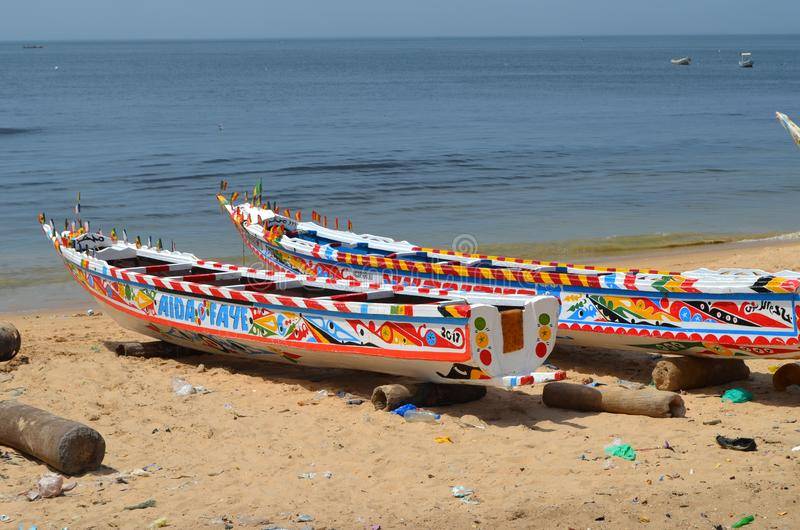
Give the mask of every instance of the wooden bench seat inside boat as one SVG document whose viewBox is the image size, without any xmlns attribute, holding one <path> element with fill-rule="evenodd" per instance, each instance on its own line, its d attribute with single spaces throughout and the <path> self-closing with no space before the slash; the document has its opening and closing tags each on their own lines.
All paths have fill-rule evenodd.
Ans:
<svg viewBox="0 0 800 530">
<path fill-rule="evenodd" d="M 172 263 L 166 261 L 148 257 L 136 255 L 132 257 L 105 260 L 108 265 L 119 268 L 136 268 L 159 265 L 168 265 Z"/>
</svg>

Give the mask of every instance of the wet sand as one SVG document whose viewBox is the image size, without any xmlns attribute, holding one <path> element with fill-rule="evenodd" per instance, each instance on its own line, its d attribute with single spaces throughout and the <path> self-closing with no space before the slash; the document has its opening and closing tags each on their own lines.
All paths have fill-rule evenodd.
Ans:
<svg viewBox="0 0 800 530">
<path fill-rule="evenodd" d="M 79 309 L 3 315 L 23 332 L 23 350 L 16 360 L 0 366 L 0 394 L 91 425 L 104 435 L 108 447 L 103 469 L 77 477 L 78 487 L 61 497 L 30 502 L 18 495 L 32 487 L 48 467 L 4 447 L 10 458 L 0 460 L 0 512 L 13 519 L 0 528 L 36 525 L 40 528 L 143 528 L 162 516 L 176 528 L 269 528 L 499 528 L 701 528 L 726 527 L 750 513 L 757 518 L 750 528 L 791 528 L 800 525 L 797 491 L 800 453 L 790 450 L 800 444 L 799 389 L 780 394 L 772 390 L 770 369 L 781 361 L 748 361 L 753 373 L 749 381 L 686 393 L 687 418 L 663 419 L 549 409 L 541 404 L 542 386 L 511 392 L 491 389 L 481 402 L 434 409 L 443 414 L 441 424 L 409 424 L 397 416 L 374 410 L 369 403 L 350 405 L 336 395 L 315 400 L 318 391 L 349 392 L 368 401 L 373 386 L 395 380 L 379 375 L 339 370 L 317 370 L 202 355 L 176 358 L 119 358 L 107 347 L 118 341 L 142 338 L 118 327 L 107 315 L 85 316 L 89 301 Z M 800 242 L 730 245 L 609 259 L 605 263 L 681 270 L 703 266 L 751 266 L 769 270 L 800 269 Z M 558 350 L 550 359 L 574 381 L 589 377 L 612 385 L 619 378 L 648 383 L 655 358 L 648 354 Z M 759 450 L 745 453 L 719 449 L 713 438 L 718 434 L 755 437 Z M 635 462 L 605 458 L 602 448 L 618 437 L 639 451 Z M 174 376 L 211 389 L 211 393 L 177 397 L 170 386 Z M 755 400 L 744 404 L 721 403 L 719 395 L 733 385 L 752 390 Z M 451 496 L 452 485 L 474 489 L 473 505 Z M 127 511 L 125 507 L 153 498 L 156 507 Z M 143 477 L 130 473 L 155 463 Z M 434 438 L 448 436 L 453 443 L 437 443 Z M 675 451 L 662 448 L 666 440 Z"/>
</svg>

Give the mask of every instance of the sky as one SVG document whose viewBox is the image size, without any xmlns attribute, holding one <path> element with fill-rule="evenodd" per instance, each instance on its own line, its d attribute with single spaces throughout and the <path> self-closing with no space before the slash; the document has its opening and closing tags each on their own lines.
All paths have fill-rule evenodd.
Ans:
<svg viewBox="0 0 800 530">
<path fill-rule="evenodd" d="M 367 37 L 597 35 L 797 33 L 800 16 L 800 0 L 771 0 L 764 2 L 737 0 L 671 0 L 665 3 L 646 0 L 133 0 L 0 0 L 0 40 L 182 39 Z"/>
</svg>

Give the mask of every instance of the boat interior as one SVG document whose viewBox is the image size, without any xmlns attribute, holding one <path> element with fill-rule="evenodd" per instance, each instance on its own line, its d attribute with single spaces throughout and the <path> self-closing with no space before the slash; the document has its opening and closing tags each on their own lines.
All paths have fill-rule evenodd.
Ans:
<svg viewBox="0 0 800 530">
<path fill-rule="evenodd" d="M 258 270 L 254 275 L 246 270 L 224 271 L 200 265 L 196 262 L 171 257 L 159 258 L 143 254 L 149 251 L 126 247 L 121 250 L 110 247 L 93 253 L 95 258 L 103 261 L 110 266 L 127 272 L 143 274 L 169 280 L 188 282 L 229 289 L 319 300 L 329 300 L 345 302 L 370 302 L 417 305 L 444 305 L 465 303 L 464 299 L 397 293 L 388 288 L 358 292 L 304 285 L 300 280 L 283 278 L 269 279 L 272 273 Z M 524 348 L 523 311 L 518 305 L 496 306 L 500 314 L 504 354 Z M 212 295 L 197 295 L 203 297 L 215 299 Z M 106 252 L 111 254 L 104 258 Z"/>
<path fill-rule="evenodd" d="M 379 247 L 387 245 L 385 241 L 378 241 L 375 246 L 366 241 L 351 244 L 346 242 L 339 241 L 319 235 L 318 231 L 313 229 L 307 230 L 301 229 L 286 232 L 287 236 L 324 247 L 336 249 L 347 253 L 424 263 L 445 265 L 450 264 L 462 265 L 473 268 L 533 270 L 540 272 L 557 273 L 575 273 L 591 275 L 603 275 L 608 273 L 601 270 L 590 270 L 573 267 L 557 266 L 507 262 L 501 263 L 496 263 L 489 259 L 463 256 L 438 256 L 434 253 L 423 251 L 393 252 Z"/>
<path fill-rule="evenodd" d="M 281 274 L 267 271 L 235 270 L 223 270 L 199 264 L 195 258 L 188 254 L 168 252 L 145 248 L 138 249 L 131 245 L 122 243 L 122 245 L 98 245 L 89 251 L 95 259 L 102 260 L 108 265 L 126 272 L 142 274 L 174 281 L 188 282 L 233 290 L 275 294 L 292 297 L 354 302 L 374 301 L 384 303 L 418 305 L 437 305 L 457 303 L 464 303 L 464 299 L 423 294 L 414 294 L 398 293 L 387 287 L 354 292 L 350 285 L 317 287 L 297 279 L 288 279 Z M 513 303 L 508 309 L 515 309 Z M 152 254 L 164 254 L 156 257 Z"/>
</svg>

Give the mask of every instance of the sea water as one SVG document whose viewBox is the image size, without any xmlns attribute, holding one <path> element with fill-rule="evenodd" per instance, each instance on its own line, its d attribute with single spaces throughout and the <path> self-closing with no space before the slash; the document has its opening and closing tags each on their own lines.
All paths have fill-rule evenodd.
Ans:
<svg viewBox="0 0 800 530">
<path fill-rule="evenodd" d="M 40 210 L 60 224 L 72 214 L 77 192 L 81 193 L 82 216 L 96 228 L 161 239 L 200 256 L 242 259 L 242 245 L 231 224 L 219 212 L 214 196 L 221 178 L 230 181 L 229 191 L 251 189 L 261 177 L 265 196 L 286 207 L 352 220 L 356 231 L 384 234 L 426 244 L 471 250 L 497 243 L 539 242 L 549 258 L 560 258 L 576 247 L 632 249 L 800 231 L 797 207 L 800 189 L 800 153 L 774 118 L 774 111 L 800 116 L 800 36 L 657 37 L 119 42 L 46 42 L 43 49 L 22 49 L 22 43 L 0 43 L 0 311 L 86 299 L 70 281 L 37 225 Z M 753 52 L 754 69 L 737 67 L 739 51 Z M 690 67 L 671 66 L 669 58 L 688 55 L 694 59 Z"/>
</svg>

